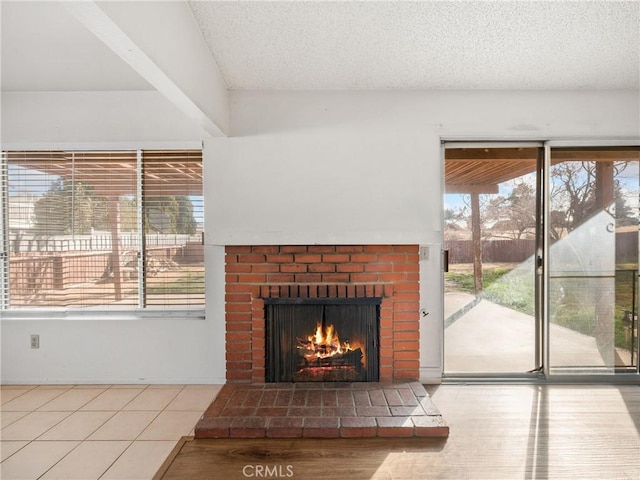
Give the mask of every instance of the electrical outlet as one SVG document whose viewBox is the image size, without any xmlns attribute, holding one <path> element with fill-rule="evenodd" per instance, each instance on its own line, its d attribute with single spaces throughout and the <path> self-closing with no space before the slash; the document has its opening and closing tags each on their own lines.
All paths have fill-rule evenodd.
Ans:
<svg viewBox="0 0 640 480">
<path fill-rule="evenodd" d="M 32 334 L 30 338 L 31 348 L 32 349 L 39 349 L 40 347 L 40 339 L 38 334 Z"/>
</svg>

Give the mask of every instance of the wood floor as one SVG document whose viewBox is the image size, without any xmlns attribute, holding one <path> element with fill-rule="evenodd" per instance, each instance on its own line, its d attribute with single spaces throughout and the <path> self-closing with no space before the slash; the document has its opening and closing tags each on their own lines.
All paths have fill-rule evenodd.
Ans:
<svg viewBox="0 0 640 480">
<path fill-rule="evenodd" d="M 449 439 L 425 439 L 417 438 L 395 439 L 247 439 L 185 440 L 157 474 L 156 479 L 218 479 L 275 478 L 340 480 L 463 479 L 639 479 L 640 475 L 640 386 L 484 385 L 444 385 L 427 389 L 451 429 Z"/>
</svg>

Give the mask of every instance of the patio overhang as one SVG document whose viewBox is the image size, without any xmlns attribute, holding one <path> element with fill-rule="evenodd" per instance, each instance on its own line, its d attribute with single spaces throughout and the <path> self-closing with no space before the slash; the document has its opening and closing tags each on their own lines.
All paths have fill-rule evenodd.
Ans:
<svg viewBox="0 0 640 480">
<path fill-rule="evenodd" d="M 135 195 L 137 191 L 136 175 L 137 165 L 137 151 L 105 152 L 71 152 L 57 151 L 55 152 L 6 152 L 8 163 L 17 165 L 24 168 L 67 180 L 71 180 L 92 186 L 97 195 L 112 197 L 127 195 Z M 154 195 L 193 195 L 192 185 L 202 185 L 202 155 L 200 151 L 144 151 L 144 190 Z"/>
<path fill-rule="evenodd" d="M 446 149 L 445 178 L 445 189 L 447 193 L 472 194 L 493 194 L 498 193 L 498 184 L 535 172 L 538 149 L 529 147 L 525 148 L 475 148 L 456 148 Z M 554 148 L 551 161 L 552 165 L 568 160 L 602 162 L 639 160 L 640 154 L 636 147 L 624 147 L 612 148 Z"/>
</svg>

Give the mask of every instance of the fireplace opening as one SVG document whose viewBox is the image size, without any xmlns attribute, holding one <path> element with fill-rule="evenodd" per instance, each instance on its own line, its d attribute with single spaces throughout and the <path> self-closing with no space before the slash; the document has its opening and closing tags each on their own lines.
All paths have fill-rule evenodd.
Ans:
<svg viewBox="0 0 640 480">
<path fill-rule="evenodd" d="M 379 380 L 379 323 L 381 298 L 328 298 L 324 299 L 278 298 L 265 300 L 266 350 L 266 382 L 373 382 Z"/>
</svg>

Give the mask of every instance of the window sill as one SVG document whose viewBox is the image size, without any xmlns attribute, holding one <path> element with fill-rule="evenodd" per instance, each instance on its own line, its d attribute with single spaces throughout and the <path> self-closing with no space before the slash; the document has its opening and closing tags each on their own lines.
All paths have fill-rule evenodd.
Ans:
<svg viewBox="0 0 640 480">
<path fill-rule="evenodd" d="M 94 309 L 89 308 L 72 310 L 60 309 L 27 309 L 5 310 L 0 312 L 0 320 L 64 320 L 107 321 L 164 320 L 205 320 L 205 309 L 124 309 L 120 310 L 116 309 L 107 310 L 103 309 Z"/>
</svg>

